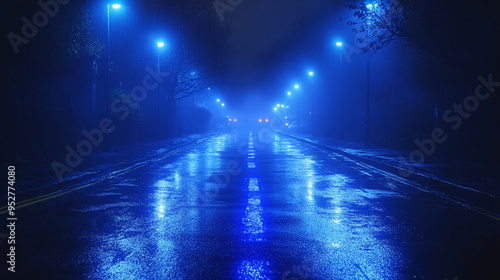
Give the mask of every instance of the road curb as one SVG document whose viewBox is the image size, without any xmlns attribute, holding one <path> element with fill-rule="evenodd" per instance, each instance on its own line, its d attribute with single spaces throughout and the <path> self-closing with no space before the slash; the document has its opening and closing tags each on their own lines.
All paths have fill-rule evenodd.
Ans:
<svg viewBox="0 0 500 280">
<path fill-rule="evenodd" d="M 80 171 L 85 173 L 80 176 L 76 176 L 72 178 L 58 182 L 54 182 L 36 189 L 27 189 L 23 192 L 23 196 L 28 197 L 19 203 L 40 199 L 48 195 L 55 195 L 59 193 L 63 193 L 68 191 L 68 187 L 73 185 L 77 186 L 86 182 L 93 183 L 97 180 L 104 179 L 108 176 L 117 171 L 122 171 L 128 168 L 132 168 L 148 160 L 147 157 L 143 157 L 128 164 L 128 166 L 124 169 L 120 169 L 120 165 L 123 165 L 123 162 L 114 162 L 109 166 L 100 170 L 89 172 L 92 168 Z M 214 134 L 210 134 L 184 143 L 178 144 L 163 152 L 158 156 L 160 157 L 168 154 L 180 149 L 183 149 L 189 146 L 195 145 L 209 138 L 220 134 L 219 132 Z M 5 205 L 0 207 L 0 211 L 4 210 L 7 206 Z M 25 195 L 30 193 L 32 195 Z"/>
<path fill-rule="evenodd" d="M 470 207 L 475 207 L 495 217 L 495 219 L 500 220 L 500 197 L 495 195 L 485 193 L 468 186 L 451 182 L 445 178 L 441 178 L 424 173 L 417 168 L 413 171 L 403 168 L 397 165 L 391 165 L 364 157 L 352 154 L 342 150 L 325 145 L 316 143 L 307 139 L 292 135 L 286 134 L 278 131 L 274 131 L 278 134 L 298 140 L 319 148 L 328 150 L 351 160 L 371 166 L 389 173 L 393 175 L 419 184 L 430 190 L 436 191 L 459 200 Z M 409 173 L 409 176 L 404 176 Z"/>
</svg>

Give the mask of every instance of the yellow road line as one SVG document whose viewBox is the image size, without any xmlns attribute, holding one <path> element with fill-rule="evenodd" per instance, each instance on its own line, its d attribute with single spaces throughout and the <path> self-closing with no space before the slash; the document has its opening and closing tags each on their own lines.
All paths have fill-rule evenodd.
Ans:
<svg viewBox="0 0 500 280">
<path fill-rule="evenodd" d="M 57 191 L 44 195 L 22 201 L 18 204 L 16 204 L 15 209 L 17 209 L 32 205 L 41 202 L 54 198 L 91 186 L 95 185 L 99 182 L 95 182 L 87 184 L 62 192 Z M 102 180 L 108 180 L 130 172 L 137 169 L 144 167 L 147 163 L 143 163 L 131 168 L 129 167 L 118 170 L 112 172 L 108 175 Z M 186 146 L 178 148 L 155 160 L 157 162 L 166 158 L 174 154 L 187 148 L 205 141 L 208 137 L 200 139 L 195 143 L 186 145 Z M 8 212 L 8 206 L 2 206 L 0 210 L 4 209 L 6 210 L 1 211 L 0 215 L 4 214 Z"/>
<path fill-rule="evenodd" d="M 481 214 L 493 219 L 500 221 L 500 215 L 499 215 L 495 213 L 479 207 L 474 206 L 474 207 L 470 208 L 474 211 Z"/>
</svg>

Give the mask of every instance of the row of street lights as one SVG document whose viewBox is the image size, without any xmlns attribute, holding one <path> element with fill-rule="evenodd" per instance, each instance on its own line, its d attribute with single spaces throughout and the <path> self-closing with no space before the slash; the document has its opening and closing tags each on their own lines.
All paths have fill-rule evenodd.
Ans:
<svg viewBox="0 0 500 280">
<path fill-rule="evenodd" d="M 370 54 L 367 50 L 366 85 L 366 92 L 365 125 L 365 144 L 370 146 L 371 138 L 371 120 L 370 116 L 371 112 L 370 97 Z M 371 17 L 371 13 L 379 7 L 378 3 L 367 3 L 366 6 L 370 14 L 368 18 L 366 23 L 367 27 L 366 42 L 367 46 L 369 46 L 368 38 L 370 35 Z M 343 73 L 343 52 L 342 48 L 344 42 L 338 41 L 334 43 L 337 47 L 341 48 L 340 57 L 340 75 L 344 74 Z M 344 110 L 345 104 L 342 104 L 341 109 L 341 137 L 345 136 L 344 135 L 344 125 L 345 121 L 344 114 Z M 341 75 L 340 80 L 340 91 L 341 95 L 342 103 L 344 103 L 344 97 L 342 93 L 343 89 L 343 78 Z M 313 118 L 313 104 L 314 97 L 311 93 L 311 127 L 314 121 Z M 276 111 L 281 107 L 279 105 L 273 109 Z M 292 95 L 292 91 L 288 91 L 287 94 L 288 96 Z M 308 76 L 312 76 L 315 74 L 311 71 Z M 295 85 L 295 89 L 299 89 L 299 85 Z M 300 122 L 300 113 L 299 115 L 299 124 Z"/>
<path fill-rule="evenodd" d="M 107 67 L 107 83 L 108 91 L 110 88 L 109 80 L 110 70 L 110 61 L 109 63 L 110 57 L 110 12 L 111 8 L 115 10 L 120 10 L 118 9 L 122 8 L 121 4 L 113 3 L 115 4 L 109 4 L 108 2 L 107 7 L 107 55 L 106 59 Z M 160 68 L 160 62 L 159 64 L 160 58 L 160 49 L 164 47 L 165 43 L 162 41 L 157 41 L 158 53 L 158 61 L 157 68 L 159 72 Z"/>
<path fill-rule="evenodd" d="M 311 103 L 311 109 L 310 113 L 311 117 L 311 129 L 312 129 L 314 121 L 314 97 L 315 97 L 313 92 L 310 93 Z M 278 105 L 274 107 L 274 111 L 278 111 L 281 108 L 285 108 L 285 104 L 278 104 Z M 343 46 L 343 42 L 339 41 L 335 42 L 336 47 L 342 48 Z M 307 74 L 311 79 L 315 74 L 313 71 L 308 71 Z M 296 84 L 292 87 L 296 90 L 300 90 L 300 84 Z M 298 117 L 298 122 L 300 123 L 301 114 L 299 112 Z M 342 50 L 340 53 L 341 65 L 342 68 Z M 292 91 L 287 91 L 287 95 L 290 96 L 292 95 Z M 287 109 L 290 106 L 286 106 Z"/>
<path fill-rule="evenodd" d="M 118 10 L 122 8 L 122 5 L 117 3 L 112 4 L 108 3 L 107 6 L 107 34 L 106 41 L 107 48 L 106 65 L 107 69 L 106 74 L 106 91 L 107 89 L 106 100 L 107 103 L 106 108 L 106 115 L 109 116 L 109 108 L 108 104 L 110 103 L 109 96 L 111 88 L 110 76 L 111 72 L 110 61 L 110 12 L 113 8 L 113 10 Z M 166 44 L 162 41 L 157 41 L 156 43 L 158 48 L 157 57 L 157 71 L 160 72 L 160 51 Z M 157 109 L 159 114 L 161 107 L 161 102 L 157 102 Z M 159 116 L 159 125 L 161 128 L 161 119 Z M 110 148 L 111 141 L 109 139 L 108 148 Z M 159 92 L 161 87 L 158 87 Z"/>
<path fill-rule="evenodd" d="M 225 103 L 220 101 L 222 100 L 221 99 L 217 99 L 216 101 L 221 104 L 222 107 L 225 107 Z"/>
</svg>

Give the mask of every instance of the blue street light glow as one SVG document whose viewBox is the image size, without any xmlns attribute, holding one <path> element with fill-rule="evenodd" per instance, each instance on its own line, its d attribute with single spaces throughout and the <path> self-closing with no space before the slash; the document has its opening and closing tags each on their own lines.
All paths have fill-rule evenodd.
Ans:
<svg viewBox="0 0 500 280">
<path fill-rule="evenodd" d="M 284 106 L 282 103 L 281 105 L 282 109 Z"/>
<path fill-rule="evenodd" d="M 117 9 L 118 9 L 122 6 L 119 4 L 112 4 L 112 8 Z"/>
<path fill-rule="evenodd" d="M 223 103 L 220 105 L 225 106 L 225 104 Z"/>
<path fill-rule="evenodd" d="M 277 107 L 274 107 L 275 112 L 277 109 Z"/>
<path fill-rule="evenodd" d="M 294 89 L 299 89 L 299 85 L 298 84 L 294 86 L 296 88 Z"/>
<path fill-rule="evenodd" d="M 308 73 L 311 77 L 312 76 L 314 75 L 314 71 L 313 73 L 312 71 Z"/>
<path fill-rule="evenodd" d="M 161 48 L 164 46 L 164 43 L 162 42 L 158 42 L 157 45 L 160 49 Z"/>
<path fill-rule="evenodd" d="M 286 94 L 291 95 L 291 92 L 290 91 Z"/>
<path fill-rule="evenodd" d="M 215 100 L 218 102 L 220 102 L 220 99 Z"/>
<path fill-rule="evenodd" d="M 341 42 L 336 42 L 336 44 L 338 47 L 342 47 L 343 43 Z"/>
</svg>

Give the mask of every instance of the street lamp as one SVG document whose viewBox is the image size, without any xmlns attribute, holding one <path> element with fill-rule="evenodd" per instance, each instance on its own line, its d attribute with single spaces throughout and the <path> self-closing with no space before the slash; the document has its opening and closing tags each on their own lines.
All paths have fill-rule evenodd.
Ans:
<svg viewBox="0 0 500 280">
<path fill-rule="evenodd" d="M 341 138 L 345 137 L 344 136 L 344 129 L 345 123 L 344 125 L 345 119 L 344 115 L 345 105 L 345 97 L 343 94 L 343 51 L 342 46 L 343 48 L 343 43 L 340 41 L 336 41 L 336 45 L 340 50 L 339 54 L 340 70 L 339 77 L 340 75 L 340 85 L 341 105 L 341 119 L 340 117 L 341 125 Z"/>
<path fill-rule="evenodd" d="M 291 94 L 290 90 L 289 92 L 287 92 L 288 95 L 292 95 Z"/>
<path fill-rule="evenodd" d="M 220 102 L 220 99 L 215 100 L 218 102 Z"/>
<path fill-rule="evenodd" d="M 370 23 L 371 14 L 370 17 L 367 17 L 366 40 L 367 52 L 366 51 L 367 58 L 366 91 L 366 107 L 365 130 L 365 145 L 371 145 L 371 120 L 370 113 L 371 115 L 370 94 L 370 59 L 371 61 L 370 52 L 370 43 L 368 42 L 370 34 L 370 29 L 371 21 Z M 378 6 L 375 4 L 367 4 L 366 7 L 371 13 L 373 8 Z"/>
<path fill-rule="evenodd" d="M 299 89 L 299 85 L 297 84 L 293 87 L 295 87 L 295 89 Z"/>
<path fill-rule="evenodd" d="M 110 55 L 110 5 L 108 2 L 107 9 L 107 55 L 106 60 L 107 72 L 107 80 L 108 86 L 107 84 L 108 94 L 109 94 L 110 85 L 109 84 L 109 79 L 110 65 L 109 61 Z M 111 7 L 116 10 L 120 8 L 122 6 L 119 4 L 112 4 Z M 105 106 L 108 107 L 108 105 Z"/>
<path fill-rule="evenodd" d="M 315 90 L 313 86 L 311 86 L 310 95 L 311 110 L 309 114 L 310 114 L 310 120 L 311 126 L 310 124 L 311 134 L 315 133 L 314 132 L 314 121 L 315 111 L 314 113 L 315 95 L 314 90 Z M 312 82 L 313 80 L 312 78 L 314 74 L 313 72 L 309 72 L 309 75 L 311 79 Z"/>
<path fill-rule="evenodd" d="M 159 94 L 157 95 L 159 99 L 157 103 L 158 119 L 158 123 L 160 136 L 161 136 L 163 131 L 162 120 L 162 112 L 161 108 L 163 105 L 162 106 L 161 87 L 161 83 L 159 87 L 158 85 L 158 90 Z M 165 43 L 161 41 L 157 41 L 157 70 L 159 74 L 160 72 L 160 49 L 162 49 L 164 47 Z"/>
<path fill-rule="evenodd" d="M 164 47 L 165 44 L 163 43 L 165 42 L 159 41 L 157 43 L 158 51 L 157 49 L 158 57 L 158 62 L 157 67 L 159 73 L 160 71 L 160 49 Z"/>
<path fill-rule="evenodd" d="M 224 107 L 225 105 L 225 103 L 223 103 L 220 105 Z"/>
<path fill-rule="evenodd" d="M 108 2 L 107 9 L 107 61 L 108 73 L 109 71 L 109 60 L 110 48 L 109 50 L 110 44 L 110 5 Z M 120 4 L 112 4 L 111 7 L 116 10 L 117 10 L 122 7 L 121 6 Z"/>
<path fill-rule="evenodd" d="M 109 114 L 109 105 L 110 101 L 109 97 L 110 93 L 110 61 L 110 5 L 108 2 L 107 7 L 107 32 L 106 43 L 107 47 L 106 64 L 107 69 L 106 72 L 106 116 L 110 115 Z M 116 10 L 120 8 L 122 6 L 119 4 L 111 4 L 112 8 Z M 112 136 L 108 137 L 107 146 L 108 151 L 111 147 L 111 137 Z"/>
</svg>

